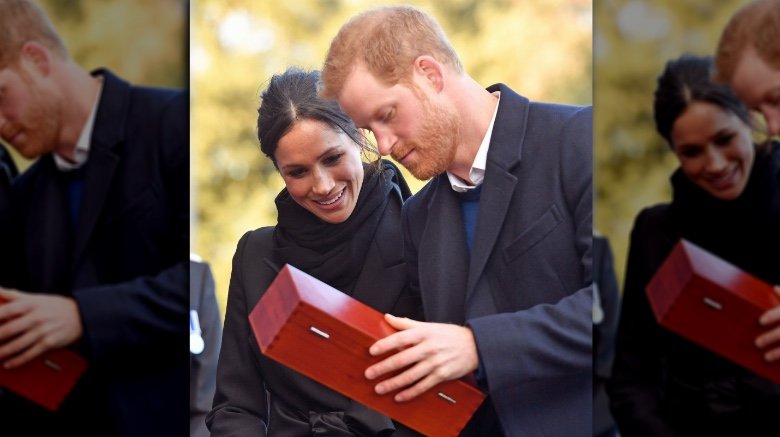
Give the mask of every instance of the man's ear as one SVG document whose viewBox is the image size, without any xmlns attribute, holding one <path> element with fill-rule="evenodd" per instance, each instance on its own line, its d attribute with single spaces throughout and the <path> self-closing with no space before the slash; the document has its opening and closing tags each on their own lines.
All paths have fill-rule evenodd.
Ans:
<svg viewBox="0 0 780 437">
<path fill-rule="evenodd" d="M 414 60 L 414 74 L 437 93 L 441 92 L 444 87 L 444 69 L 443 65 L 430 55 L 421 55 Z"/>
<path fill-rule="evenodd" d="M 31 66 L 40 74 L 47 77 L 51 71 L 52 54 L 50 50 L 38 42 L 32 41 L 28 41 L 21 46 L 20 53 L 20 60 L 25 61 Z"/>
</svg>

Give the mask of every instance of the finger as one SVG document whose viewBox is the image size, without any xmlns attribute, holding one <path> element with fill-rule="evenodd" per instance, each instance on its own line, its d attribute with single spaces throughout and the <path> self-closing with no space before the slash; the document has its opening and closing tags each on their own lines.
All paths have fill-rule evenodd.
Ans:
<svg viewBox="0 0 780 437">
<path fill-rule="evenodd" d="M 418 326 L 424 324 L 424 322 L 415 321 L 415 320 L 403 317 L 397 317 L 390 314 L 385 314 L 385 319 L 390 325 L 396 329 L 400 330 L 404 330 Z"/>
<path fill-rule="evenodd" d="M 375 386 L 376 393 L 381 395 L 385 394 L 409 387 L 424 378 L 431 373 L 432 365 L 429 361 L 421 361 L 412 367 L 393 377 L 383 381 Z"/>
<path fill-rule="evenodd" d="M 8 288 L 4 288 L 0 287 L 0 299 L 8 301 L 17 299 L 17 298 L 22 296 L 23 294 L 21 293 L 17 290 Z"/>
<path fill-rule="evenodd" d="M 11 369 L 19 367 L 27 363 L 36 358 L 45 352 L 49 349 L 43 342 L 37 342 L 31 347 L 27 349 L 19 355 L 12 358 L 4 363 L 4 368 Z"/>
<path fill-rule="evenodd" d="M 419 334 L 411 330 L 403 330 L 390 335 L 374 343 L 369 349 L 369 353 L 373 356 L 379 356 L 391 351 L 404 349 L 405 348 L 419 343 L 420 339 Z"/>
<path fill-rule="evenodd" d="M 779 295 L 780 293 L 780 285 L 775 285 L 774 287 L 775 293 L 776 291 Z"/>
<path fill-rule="evenodd" d="M 395 395 L 394 400 L 398 402 L 405 402 L 413 399 L 427 391 L 441 382 L 445 380 L 434 372 L 430 373 L 416 384 L 410 388 L 403 391 Z"/>
<path fill-rule="evenodd" d="M 761 316 L 759 320 L 760 324 L 765 325 L 763 326 L 774 324 L 780 322 L 780 305 L 767 311 Z"/>
<path fill-rule="evenodd" d="M 36 343 L 38 336 L 37 332 L 29 331 L 0 347 L 0 360 L 5 360 L 18 354 L 29 348 Z"/>
<path fill-rule="evenodd" d="M 380 362 L 369 367 L 365 372 L 366 378 L 371 380 L 394 371 L 403 369 L 415 363 L 422 361 L 427 355 L 418 347 L 406 349 L 391 356 Z M 419 377 L 407 382 L 407 384 L 414 382 Z M 390 389 L 383 392 L 391 391 Z"/>
<path fill-rule="evenodd" d="M 13 338 L 31 329 L 34 325 L 33 317 L 19 316 L 10 319 L 6 322 L 0 325 L 0 343 Z M 2 356 L 2 352 L 5 348 L 0 346 L 0 356 Z"/>
<path fill-rule="evenodd" d="M 780 340 L 780 327 L 778 327 L 757 337 L 755 343 L 759 348 L 764 348 Z"/>
<path fill-rule="evenodd" d="M 771 362 L 780 361 L 780 347 L 773 349 L 766 353 L 765 353 L 764 357 L 766 361 Z"/>
</svg>

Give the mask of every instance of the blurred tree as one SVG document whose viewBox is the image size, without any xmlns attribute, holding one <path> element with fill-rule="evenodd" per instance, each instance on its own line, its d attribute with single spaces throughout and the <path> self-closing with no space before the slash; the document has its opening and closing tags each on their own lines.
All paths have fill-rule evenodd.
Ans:
<svg viewBox="0 0 780 437">
<path fill-rule="evenodd" d="M 361 0 L 310 0 L 268 1 L 246 0 L 195 0 L 191 17 L 192 133 L 192 247 L 212 264 L 222 307 L 226 298 L 231 258 L 239 238 L 245 231 L 277 222 L 274 198 L 283 185 L 271 162 L 261 155 L 255 133 L 257 99 L 270 77 L 293 65 L 309 69 L 319 69 L 330 42 L 342 24 L 353 15 L 372 6 L 392 2 Z M 486 86 L 498 82 L 504 82 L 531 99 L 590 105 L 592 99 L 591 52 L 591 2 L 587 0 L 549 0 L 543 3 L 514 0 L 455 0 L 443 2 L 417 0 L 408 2 L 419 6 L 439 19 L 469 73 Z M 409 177 L 415 191 L 424 184 Z"/>
<path fill-rule="evenodd" d="M 656 78 L 661 72 L 666 62 L 685 53 L 713 55 L 722 28 L 743 0 L 695 0 L 685 1 L 604 0 L 599 2 L 594 16 L 595 106 L 594 138 L 595 210 L 594 227 L 609 238 L 615 253 L 615 265 L 622 284 L 629 234 L 635 217 L 643 207 L 670 200 L 669 177 L 678 164 L 667 144 L 656 132 L 652 112 L 652 104 Z"/>
</svg>

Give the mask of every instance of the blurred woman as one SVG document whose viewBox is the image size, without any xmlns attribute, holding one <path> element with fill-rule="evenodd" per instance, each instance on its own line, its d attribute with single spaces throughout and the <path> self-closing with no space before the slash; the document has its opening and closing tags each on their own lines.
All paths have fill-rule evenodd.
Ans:
<svg viewBox="0 0 780 437">
<path fill-rule="evenodd" d="M 668 63 L 658 80 L 654 104 L 654 112 L 657 130 L 668 142 L 680 165 L 671 177 L 673 202 L 644 209 L 637 218 L 632 231 L 614 367 L 609 389 L 611 408 L 623 436 L 663 436 L 778 435 L 776 414 L 780 411 L 780 387 L 719 356 L 659 326 L 656 322 L 645 293 L 645 287 L 676 242 L 684 238 L 769 283 L 780 284 L 780 164 L 780 146 L 776 143 L 754 146 L 749 112 L 727 85 L 710 81 L 712 59 L 684 56 Z"/>
<path fill-rule="evenodd" d="M 335 101 L 322 100 L 317 95 L 318 73 L 291 69 L 272 78 L 258 110 L 258 135 L 262 152 L 274 163 L 286 185 L 275 201 L 278 212 L 278 225 L 248 232 L 240 240 L 234 257 L 213 408 L 206 420 L 213 436 L 414 435 L 407 428 L 262 355 L 248 322 L 248 315 L 276 275 L 273 267 L 289 263 L 378 310 L 418 318 L 422 317 L 421 302 L 407 290 L 400 226 L 401 205 L 411 194 L 398 169 L 386 160 L 364 165 L 360 157 L 367 145 L 365 139 Z"/>
</svg>

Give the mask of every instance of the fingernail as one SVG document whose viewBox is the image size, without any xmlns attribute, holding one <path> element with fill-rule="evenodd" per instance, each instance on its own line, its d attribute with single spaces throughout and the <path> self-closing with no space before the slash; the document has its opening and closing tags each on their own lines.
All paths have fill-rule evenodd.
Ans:
<svg viewBox="0 0 780 437">
<path fill-rule="evenodd" d="M 369 353 L 372 355 L 377 355 L 378 351 L 378 347 L 374 347 L 376 346 L 369 348 Z"/>
<path fill-rule="evenodd" d="M 381 395 L 386 393 L 385 386 L 381 385 L 377 385 L 375 388 L 376 393 Z"/>
<path fill-rule="evenodd" d="M 405 397 L 400 394 L 399 394 L 395 396 L 394 399 L 397 402 L 401 402 L 405 401 Z"/>
<path fill-rule="evenodd" d="M 368 369 L 365 373 L 365 377 L 370 380 L 373 379 L 374 379 L 374 372 L 369 370 Z"/>
</svg>

